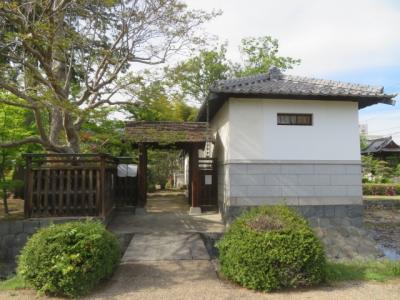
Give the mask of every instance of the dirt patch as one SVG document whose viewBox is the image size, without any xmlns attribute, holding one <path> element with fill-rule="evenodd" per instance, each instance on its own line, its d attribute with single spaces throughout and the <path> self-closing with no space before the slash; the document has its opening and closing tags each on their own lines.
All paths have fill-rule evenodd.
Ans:
<svg viewBox="0 0 400 300">
<path fill-rule="evenodd" d="M 24 200 L 17 198 L 9 198 L 8 201 L 9 215 L 6 215 L 4 211 L 4 204 L 2 198 L 0 201 L 0 220 L 5 220 L 3 219 L 10 220 L 19 219 L 23 219 L 24 215 Z"/>
</svg>

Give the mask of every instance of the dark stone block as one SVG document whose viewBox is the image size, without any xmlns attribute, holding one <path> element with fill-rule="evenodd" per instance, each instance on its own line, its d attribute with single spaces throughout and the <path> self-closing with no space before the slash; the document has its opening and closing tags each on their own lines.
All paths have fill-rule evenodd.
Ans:
<svg viewBox="0 0 400 300">
<path fill-rule="evenodd" d="M 6 247 L 8 248 L 14 245 L 15 243 L 15 235 L 13 234 L 10 234 L 3 236 L 2 240 L 2 244 Z"/>
<path fill-rule="evenodd" d="M 347 217 L 347 213 L 348 209 L 345 205 L 338 205 L 336 206 L 335 207 L 335 217 L 338 218 L 342 218 Z"/>
<path fill-rule="evenodd" d="M 15 236 L 15 244 L 19 246 L 24 246 L 27 241 L 27 240 L 29 236 L 29 235 L 25 233 L 21 233 Z"/>
<path fill-rule="evenodd" d="M 327 205 L 329 206 L 324 206 L 324 217 L 328 218 L 332 218 L 335 217 L 335 206 L 331 205 Z"/>
<path fill-rule="evenodd" d="M 40 227 L 43 228 L 41 227 L 46 227 L 50 225 L 52 223 L 51 220 L 47 219 L 41 219 L 40 222 Z"/>
<path fill-rule="evenodd" d="M 348 217 L 353 218 L 362 217 L 364 213 L 364 210 L 362 205 L 352 205 L 348 206 L 348 211 L 347 213 Z"/>
<path fill-rule="evenodd" d="M 9 233 L 9 230 L 10 226 L 9 222 L 0 222 L 0 235 L 4 235 Z"/>
<path fill-rule="evenodd" d="M 21 221 L 18 221 L 10 223 L 10 225 L 9 232 L 14 234 L 17 233 L 22 233 L 23 231 L 23 222 Z"/>
<path fill-rule="evenodd" d="M 26 233 L 30 233 L 32 234 L 36 232 L 40 227 L 40 222 L 38 221 L 27 220 L 23 222 L 23 226 L 25 234 Z"/>
</svg>

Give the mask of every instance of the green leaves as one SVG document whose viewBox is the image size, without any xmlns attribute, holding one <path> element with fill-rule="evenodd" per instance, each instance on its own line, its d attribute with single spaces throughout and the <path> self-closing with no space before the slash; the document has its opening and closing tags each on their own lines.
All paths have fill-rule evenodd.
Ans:
<svg viewBox="0 0 400 300">
<path fill-rule="evenodd" d="M 234 72 L 236 77 L 240 77 L 268 72 L 269 68 L 273 66 L 277 67 L 283 71 L 292 68 L 300 63 L 300 59 L 294 59 L 290 57 L 279 56 L 279 44 L 278 40 L 273 38 L 270 36 L 257 37 L 259 38 L 251 37 L 242 39 L 240 47 L 240 51 L 242 55 L 243 65 L 238 64 L 234 65 Z"/>
<path fill-rule="evenodd" d="M 226 45 L 222 45 L 218 48 L 215 48 L 211 50 L 200 50 L 199 54 L 184 61 L 171 68 L 165 68 L 166 76 L 168 84 L 172 86 L 177 86 L 181 94 L 188 96 L 193 100 L 195 100 L 202 104 L 209 92 L 209 90 L 217 80 L 225 79 L 228 77 L 231 70 L 230 64 L 226 57 Z"/>
<path fill-rule="evenodd" d="M 22 277 L 40 292 L 47 294 L 52 294 L 70 297 L 77 297 L 87 293 L 91 289 L 102 279 L 110 275 L 118 263 L 120 256 L 120 251 L 118 241 L 111 233 L 107 232 L 103 225 L 99 222 L 95 221 L 88 221 L 84 222 L 72 222 L 59 225 L 53 225 L 47 228 L 41 229 L 31 237 L 22 251 L 19 259 L 18 270 L 18 274 Z"/>
<path fill-rule="evenodd" d="M 267 206 L 256 208 L 236 219 L 217 246 L 221 265 L 221 272 L 228 278 L 248 288 L 265 291 L 271 291 L 283 288 L 314 285 L 324 281 L 325 275 L 325 254 L 321 244 L 306 221 L 291 209 L 281 206 Z M 277 227 L 270 224 L 277 224 L 282 225 Z M 261 219 L 269 220 L 261 223 Z"/>
</svg>

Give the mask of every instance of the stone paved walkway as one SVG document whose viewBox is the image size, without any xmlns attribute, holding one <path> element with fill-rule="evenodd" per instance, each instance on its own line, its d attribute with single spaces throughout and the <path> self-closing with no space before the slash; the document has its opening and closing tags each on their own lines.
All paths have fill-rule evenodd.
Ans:
<svg viewBox="0 0 400 300">
<path fill-rule="evenodd" d="M 152 233 L 154 234 L 135 234 L 130 243 L 121 261 L 124 264 L 137 261 L 155 261 L 178 260 L 209 260 L 210 258 L 203 242 L 199 234 L 195 233 L 181 234 L 172 233 L 168 234 Z"/>
</svg>

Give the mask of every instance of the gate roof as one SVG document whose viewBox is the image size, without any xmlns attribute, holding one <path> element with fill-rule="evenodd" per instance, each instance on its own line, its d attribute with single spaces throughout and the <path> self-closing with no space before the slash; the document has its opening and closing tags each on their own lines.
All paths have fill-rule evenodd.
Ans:
<svg viewBox="0 0 400 300">
<path fill-rule="evenodd" d="M 211 132 L 208 128 L 206 122 L 180 122 L 158 121 L 128 121 L 125 126 L 125 139 L 133 144 L 141 144 L 139 143 L 158 145 L 178 145 L 201 144 L 212 140 Z"/>
</svg>

